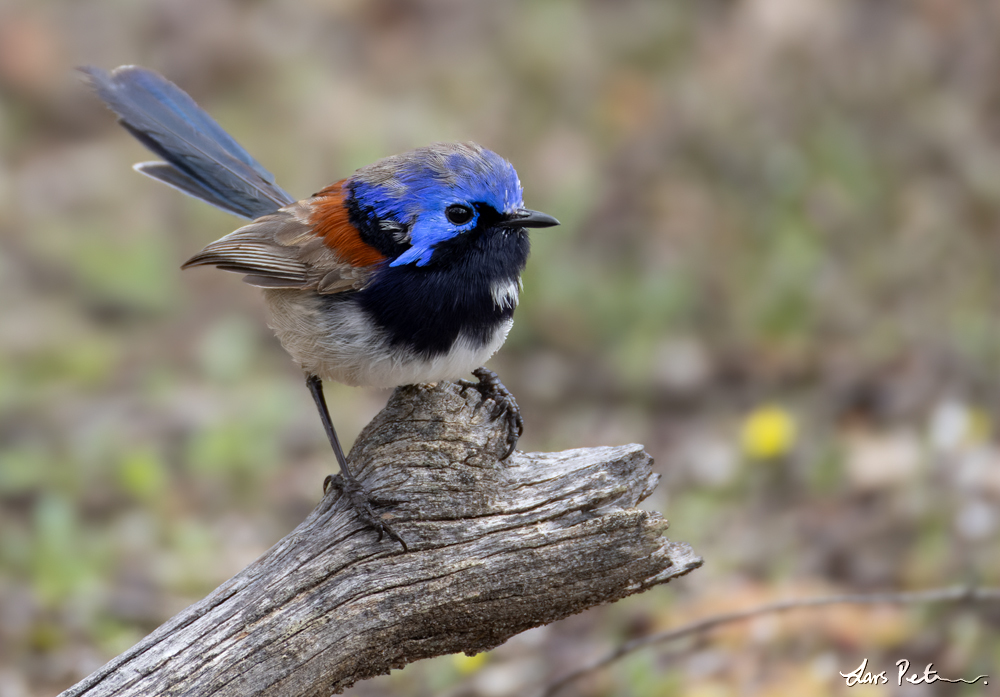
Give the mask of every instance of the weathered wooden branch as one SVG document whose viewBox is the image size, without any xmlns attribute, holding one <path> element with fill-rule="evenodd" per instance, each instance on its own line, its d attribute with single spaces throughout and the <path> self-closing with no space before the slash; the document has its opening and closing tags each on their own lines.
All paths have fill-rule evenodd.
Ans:
<svg viewBox="0 0 1000 697">
<path fill-rule="evenodd" d="M 492 420 L 493 405 L 474 388 L 446 383 L 397 389 L 386 408 L 363 431 L 350 455 L 355 472 L 371 492 L 398 500 L 390 507 L 392 525 L 409 542 L 409 551 L 363 527 L 332 490 L 302 524 L 249 567 L 62 695 L 95 697 L 137 695 L 289 696 L 326 695 L 419 659 L 456 652 L 474 653 L 492 648 L 517 633 L 647 589 L 696 569 L 702 562 L 688 546 L 661 537 L 668 524 L 659 515 L 634 508 L 657 484 L 650 457 L 637 445 L 583 449 L 550 454 L 517 452 L 507 462 L 497 462 L 505 449 L 502 420 Z"/>
</svg>

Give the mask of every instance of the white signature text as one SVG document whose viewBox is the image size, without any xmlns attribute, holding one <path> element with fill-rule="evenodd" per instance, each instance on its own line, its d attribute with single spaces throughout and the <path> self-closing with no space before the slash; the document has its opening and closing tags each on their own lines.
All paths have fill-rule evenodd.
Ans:
<svg viewBox="0 0 1000 697">
<path fill-rule="evenodd" d="M 981 679 L 984 685 L 988 685 L 988 675 L 981 675 L 971 679 L 957 678 L 953 679 L 940 676 L 933 667 L 933 663 L 927 664 L 922 674 L 915 672 L 908 676 L 906 675 L 909 670 L 910 662 L 904 658 L 895 663 L 898 670 L 896 678 L 898 686 L 902 686 L 904 681 L 910 684 L 916 685 L 925 683 L 929 684 L 939 681 L 955 683 L 977 684 Z M 841 677 L 846 678 L 846 685 L 850 687 L 861 684 L 888 684 L 889 680 L 886 670 L 876 673 L 867 670 L 868 659 L 866 657 L 859 667 L 848 673 L 840 673 Z"/>
</svg>

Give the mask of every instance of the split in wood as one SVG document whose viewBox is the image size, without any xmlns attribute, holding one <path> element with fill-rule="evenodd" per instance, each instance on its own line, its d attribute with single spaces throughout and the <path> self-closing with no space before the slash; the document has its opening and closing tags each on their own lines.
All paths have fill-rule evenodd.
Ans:
<svg viewBox="0 0 1000 697">
<path fill-rule="evenodd" d="M 653 491 L 659 477 L 651 471 L 652 460 L 639 445 L 591 448 L 552 453 L 515 453 L 505 461 L 508 428 L 478 390 L 449 383 L 398 388 L 385 408 L 362 432 L 348 459 L 360 481 L 376 497 L 395 501 L 382 512 L 407 541 L 409 552 L 362 524 L 332 486 L 309 517 L 263 556 L 198 603 L 178 614 L 136 645 L 62 695 L 77 697 L 160 695 L 301 697 L 335 694 L 357 682 L 423 658 L 452 653 L 485 651 L 526 630 L 644 590 L 692 571 L 703 563 L 688 545 L 665 540 L 666 520 L 635 507 Z"/>
</svg>

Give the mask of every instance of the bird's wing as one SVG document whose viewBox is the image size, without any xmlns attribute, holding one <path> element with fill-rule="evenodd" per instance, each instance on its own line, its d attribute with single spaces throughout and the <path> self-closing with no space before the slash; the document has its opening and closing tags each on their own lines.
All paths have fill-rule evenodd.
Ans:
<svg viewBox="0 0 1000 697">
<path fill-rule="evenodd" d="M 315 196 L 292 204 L 274 213 L 266 215 L 212 243 L 185 263 L 182 268 L 204 265 L 213 265 L 221 269 L 245 274 L 244 281 L 257 287 L 311 289 L 324 294 L 336 293 L 363 287 L 386 257 L 362 241 L 357 229 L 349 223 L 338 182 Z"/>
</svg>

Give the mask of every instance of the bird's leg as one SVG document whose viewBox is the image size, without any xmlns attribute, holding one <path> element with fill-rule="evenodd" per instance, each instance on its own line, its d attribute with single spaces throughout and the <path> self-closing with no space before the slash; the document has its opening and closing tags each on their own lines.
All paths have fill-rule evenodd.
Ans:
<svg viewBox="0 0 1000 697">
<path fill-rule="evenodd" d="M 496 406 L 494 418 L 504 417 L 507 427 L 507 450 L 501 459 L 507 459 L 514 451 L 518 441 L 523 432 L 523 420 L 517 403 L 511 392 L 504 386 L 495 372 L 484 367 L 480 367 L 472 371 L 473 375 L 479 380 L 475 383 L 463 380 L 458 382 L 465 388 L 476 388 L 484 398 L 492 400 Z"/>
<path fill-rule="evenodd" d="M 324 482 L 324 494 L 331 488 L 337 488 L 356 510 L 363 521 L 378 531 L 380 542 L 385 534 L 402 545 L 404 551 L 408 551 L 406 543 L 386 522 L 376 515 L 373 506 L 380 503 L 363 487 L 350 470 L 340 442 L 331 420 L 324 396 L 321 378 L 315 375 L 307 375 L 306 383 L 318 409 L 326 434 L 337 459 L 341 474 L 328 476 Z"/>
</svg>

